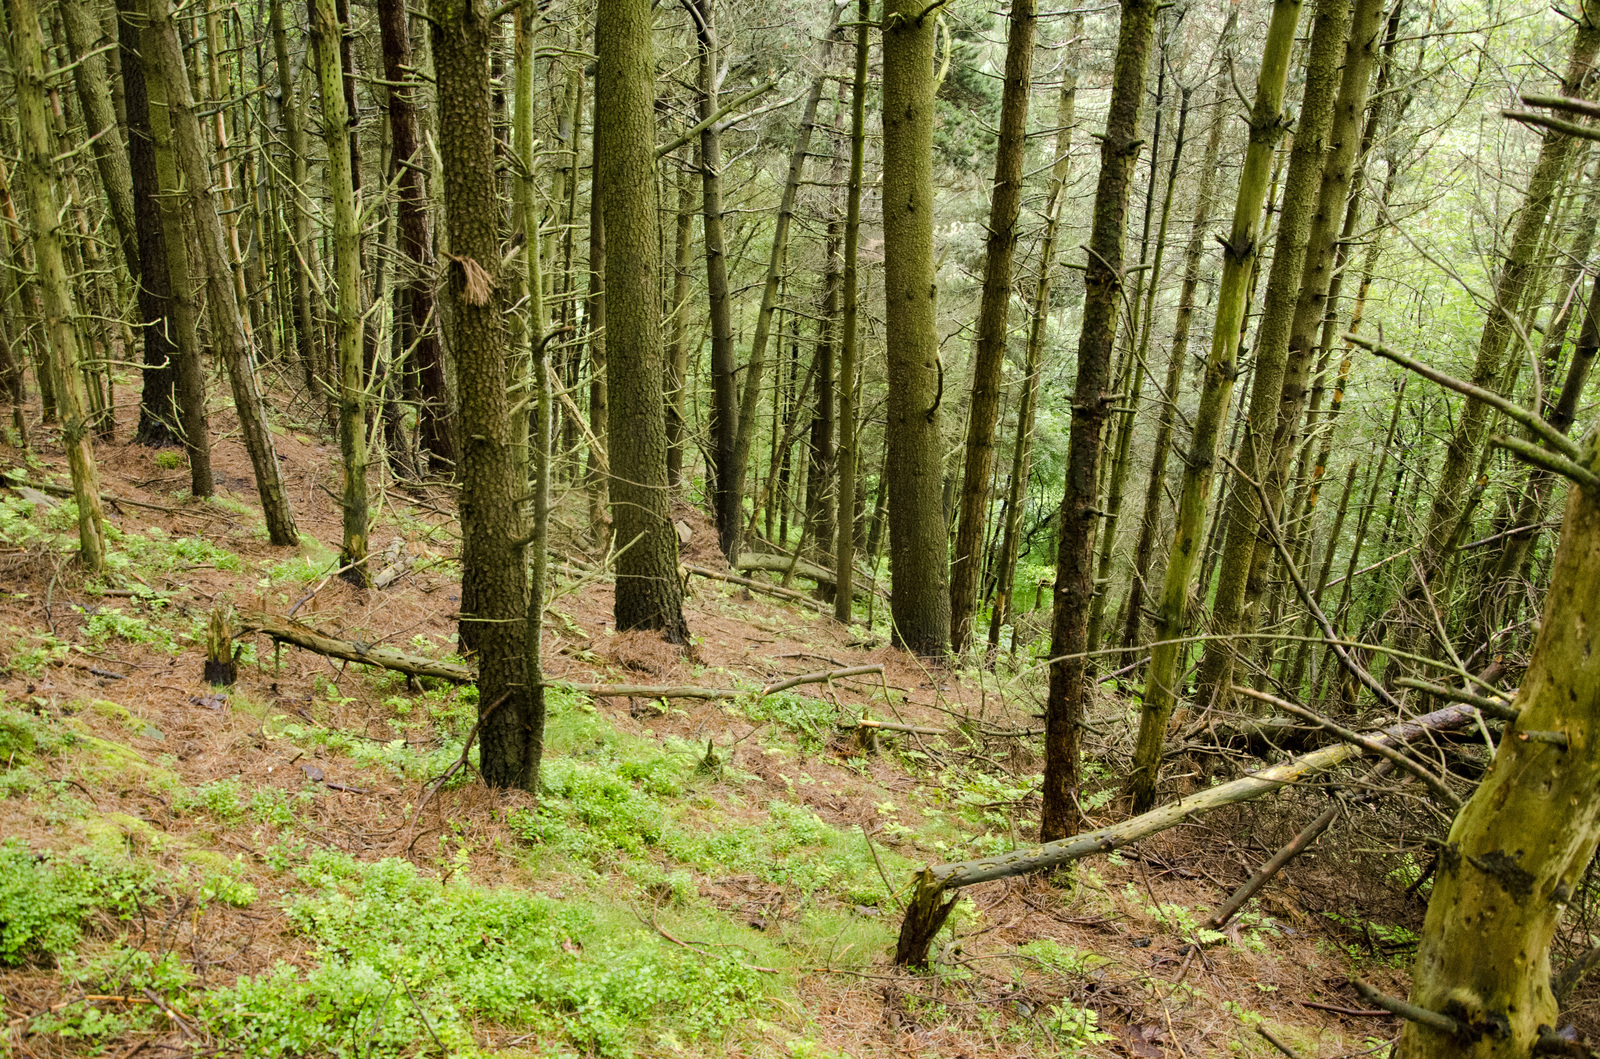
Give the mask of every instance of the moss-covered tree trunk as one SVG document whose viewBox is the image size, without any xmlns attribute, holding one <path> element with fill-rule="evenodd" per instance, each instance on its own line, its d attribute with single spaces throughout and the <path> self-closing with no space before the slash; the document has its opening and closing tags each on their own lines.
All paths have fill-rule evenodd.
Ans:
<svg viewBox="0 0 1600 1059">
<path fill-rule="evenodd" d="M 1254 371 L 1243 436 L 1236 458 L 1239 474 L 1234 477 L 1222 516 L 1226 521 L 1209 629 L 1219 638 L 1207 641 L 1197 682 L 1202 703 L 1226 703 L 1240 646 L 1230 636 L 1251 628 L 1249 581 L 1262 514 L 1257 484 L 1269 487 L 1274 460 L 1274 439 L 1283 401 L 1284 381 L 1291 357 L 1290 341 L 1302 284 L 1308 241 L 1316 212 L 1340 77 L 1340 65 L 1351 23 L 1351 0 L 1318 0 L 1305 65 L 1305 86 L 1283 189 L 1273 258 L 1254 347 Z M 1297 390 L 1303 403 L 1304 379 Z"/>
<path fill-rule="evenodd" d="M 994 463 L 995 437 L 1012 292 L 1011 271 L 1016 242 L 1037 19 L 1036 0 L 1012 0 L 1005 62 L 999 135 L 996 150 L 980 307 L 976 327 L 973 377 L 965 444 L 965 456 L 950 574 L 952 649 L 961 653 L 971 641 Z"/>
<path fill-rule="evenodd" d="M 309 203 L 308 140 L 290 58 L 282 0 L 268 0 L 276 67 L 279 110 L 288 157 L 289 244 L 291 249 L 290 274 L 294 312 L 296 348 L 312 397 L 325 408 L 330 420 L 335 418 L 335 391 L 329 374 L 320 321 L 317 315 L 320 265 L 316 242 L 313 238 Z"/>
<path fill-rule="evenodd" d="M 1281 111 L 1300 10 L 1300 0 L 1276 0 L 1267 30 L 1255 98 L 1249 120 L 1249 136 L 1216 298 L 1215 322 L 1176 510 L 1174 534 L 1158 606 L 1137 744 L 1128 788 L 1136 811 L 1152 805 L 1166 731 L 1175 704 L 1183 647 L 1179 641 L 1188 627 L 1192 581 L 1205 545 L 1206 518 L 1221 439 L 1237 375 L 1240 337 L 1260 248 L 1262 207 L 1267 197 L 1276 146 L 1282 134 Z"/>
<path fill-rule="evenodd" d="M 278 462 L 256 376 L 252 349 L 246 336 L 245 324 L 235 292 L 226 239 L 218 210 L 183 55 L 168 0 L 146 0 L 147 24 L 143 37 L 147 75 L 162 78 L 176 161 L 183 183 L 206 273 L 205 289 L 210 306 L 212 341 L 227 369 L 243 441 L 253 469 L 269 538 L 277 546 L 298 544 L 298 533 Z"/>
<path fill-rule="evenodd" d="M 517 511 L 524 484 L 515 480 L 509 422 L 510 384 L 498 225 L 499 212 L 489 66 L 492 29 L 485 0 L 429 0 L 438 93 L 438 137 L 443 166 L 447 232 L 451 251 L 447 290 L 453 301 L 451 346 L 458 357 L 462 550 L 461 645 L 477 658 L 482 774 L 491 786 L 531 789 L 536 781 L 537 758 L 527 674 L 526 639 L 528 588 L 524 543 L 525 521 Z"/>
<path fill-rule="evenodd" d="M 882 23 L 883 71 L 882 75 L 884 279 L 888 387 L 885 466 L 892 585 L 891 606 L 895 642 L 921 655 L 942 655 L 949 647 L 948 537 L 942 512 L 943 444 L 941 428 L 943 369 L 939 359 L 933 238 L 932 136 L 935 99 L 934 68 L 935 20 L 921 0 L 886 0 Z"/>
<path fill-rule="evenodd" d="M 1093 685 L 1084 653 L 1093 598 L 1093 562 L 1099 517 L 1097 492 L 1104 426 L 1115 396 L 1110 392 L 1112 359 L 1123 292 L 1124 233 L 1132 175 L 1141 146 L 1140 119 L 1157 10 L 1157 0 L 1123 0 L 1117 48 L 1085 272 L 1085 295 L 1056 561 L 1055 608 L 1051 635 L 1049 689 L 1045 710 L 1045 758 L 1041 839 L 1046 842 L 1073 834 L 1082 820 L 1078 799 L 1081 724 Z"/>
<path fill-rule="evenodd" d="M 687 630 L 682 613 L 682 583 L 678 575 L 678 538 L 670 516 L 670 491 L 666 475 L 666 432 L 662 385 L 660 274 L 654 120 L 653 14 L 649 0 L 600 0 L 596 17 L 596 151 L 604 190 L 606 365 L 610 405 L 608 453 L 611 470 L 612 519 L 617 540 L 628 547 L 618 556 L 614 615 L 617 629 L 656 629 L 671 643 L 687 643 Z"/>
<path fill-rule="evenodd" d="M 350 117 L 346 107 L 339 42 L 343 32 L 333 0 L 315 0 L 310 4 L 312 45 L 318 72 L 326 154 L 326 189 L 332 205 L 332 242 L 335 285 L 334 313 L 339 439 L 342 468 L 342 540 L 340 561 L 344 579 L 362 588 L 370 583 L 367 561 L 369 527 L 366 424 L 366 387 L 363 352 L 361 252 L 350 151 Z"/>
<path fill-rule="evenodd" d="M 1558 1006 L 1550 987 L 1550 944 L 1560 916 L 1576 892 L 1600 838 L 1600 655 L 1593 643 L 1600 616 L 1600 596 L 1592 588 L 1600 578 L 1600 500 L 1590 488 L 1571 489 L 1537 642 L 1514 704 L 1520 713 L 1503 733 L 1492 764 L 1475 794 L 1455 819 L 1441 853 L 1413 974 L 1412 1003 L 1464 1023 L 1467 1033 L 1459 1036 L 1407 1022 L 1398 1053 L 1406 1059 L 1528 1056 L 1541 1032 L 1557 1025 Z M 1594 430 L 1584 441 L 1584 464 L 1591 474 L 1600 471 Z"/>
<path fill-rule="evenodd" d="M 55 185 L 54 148 L 48 123 L 42 34 L 35 0 L 5 0 L 10 32 L 12 70 L 21 141 L 21 163 L 17 173 L 28 205 L 37 279 L 44 315 L 44 337 L 53 355 L 56 407 L 69 466 L 77 514 L 81 563 L 90 574 L 99 574 L 105 566 L 105 543 L 99 481 L 79 366 L 80 348 L 75 302 L 62 251 L 62 223 Z"/>
<path fill-rule="evenodd" d="M 1121 646 L 1132 649 L 1139 645 L 1147 585 L 1153 561 L 1162 502 L 1166 490 L 1167 464 L 1171 450 L 1179 396 L 1195 308 L 1201 261 L 1209 235 L 1207 230 L 1215 198 L 1216 172 L 1224 114 L 1224 97 L 1219 86 L 1209 104 L 1213 113 L 1203 155 L 1190 234 L 1185 248 L 1183 273 L 1166 371 L 1162 410 L 1158 419 L 1125 608 Z"/>
</svg>

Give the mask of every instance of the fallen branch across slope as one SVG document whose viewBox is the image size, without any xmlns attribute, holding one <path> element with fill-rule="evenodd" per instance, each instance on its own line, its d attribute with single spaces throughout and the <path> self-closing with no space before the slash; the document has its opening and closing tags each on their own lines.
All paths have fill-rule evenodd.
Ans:
<svg viewBox="0 0 1600 1059">
<path fill-rule="evenodd" d="M 914 880 L 914 891 L 902 923 L 895 960 L 900 965 L 926 967 L 931 942 L 948 917 L 957 898 L 949 892 L 978 883 L 1040 871 L 1120 848 L 1183 823 L 1193 815 L 1267 795 L 1360 756 L 1364 749 L 1352 743 L 1340 742 L 1192 795 L 1096 831 L 977 860 L 925 867 Z M 1472 723 L 1477 713 L 1471 706 L 1456 705 L 1388 727 L 1372 738 L 1392 747 L 1424 734 L 1461 728 Z"/>
<path fill-rule="evenodd" d="M 280 643 L 287 643 L 325 656 L 366 664 L 415 676 L 431 677 L 461 684 L 476 682 L 476 667 L 411 655 L 394 648 L 332 637 L 299 622 L 260 612 L 240 615 L 240 633 L 261 632 Z M 543 682 L 545 688 L 569 690 L 599 697 L 731 699 L 752 695 L 763 697 L 797 686 L 867 675 L 883 675 L 882 664 L 876 664 L 820 671 L 785 678 L 755 690 L 686 686 L 579 683 L 556 680 Z"/>
</svg>

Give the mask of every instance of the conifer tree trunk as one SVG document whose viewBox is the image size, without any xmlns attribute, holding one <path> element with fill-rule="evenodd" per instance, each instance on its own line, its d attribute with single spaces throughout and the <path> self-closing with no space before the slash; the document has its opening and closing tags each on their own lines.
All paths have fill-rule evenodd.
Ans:
<svg viewBox="0 0 1600 1059">
<path fill-rule="evenodd" d="M 695 206 L 693 178 L 699 167 L 686 165 L 676 175 L 678 195 L 674 245 L 674 278 L 670 302 L 671 326 L 667 364 L 668 376 L 667 418 L 668 450 L 667 465 L 669 486 L 680 491 L 684 484 L 684 464 L 689 432 L 686 411 L 688 388 L 689 303 L 692 289 L 691 260 Z"/>
<path fill-rule="evenodd" d="M 650 0 L 598 0 L 594 46 L 598 55 L 596 98 L 596 152 L 604 190 L 606 333 L 606 369 L 611 407 L 608 452 L 612 474 L 612 517 L 618 541 L 631 545 L 618 556 L 614 615 L 617 629 L 657 629 L 671 644 L 687 643 L 687 630 L 682 613 L 682 583 L 678 576 L 678 538 L 670 516 L 670 493 L 666 475 L 666 436 L 660 332 L 660 271 L 655 164 L 653 18 Z"/>
<path fill-rule="evenodd" d="M 994 578 L 997 586 L 988 631 L 988 647 L 991 653 L 998 649 L 1002 626 L 1012 618 L 1015 571 L 1020 547 L 1023 511 L 1031 470 L 1031 456 L 1045 335 L 1049 317 L 1050 297 L 1066 179 L 1070 172 L 1070 158 L 1081 47 L 1082 15 L 1074 15 L 1067 35 L 1070 43 L 1058 101 L 1053 165 L 1044 213 L 1045 227 L 1041 240 L 1031 307 L 1024 368 L 1004 513 L 1004 524 Z"/>
<path fill-rule="evenodd" d="M 941 430 L 943 368 L 939 359 L 933 238 L 932 132 L 933 128 L 935 19 L 921 0 L 885 0 L 882 29 L 884 265 L 888 391 L 886 476 L 892 588 L 891 603 L 895 642 L 920 655 L 943 655 L 949 646 L 948 537 L 941 502 L 943 440 Z"/>
<path fill-rule="evenodd" d="M 1165 379 L 1164 402 L 1159 416 L 1127 595 L 1121 645 L 1131 649 L 1139 645 L 1147 579 L 1151 571 L 1163 497 L 1166 486 L 1166 466 L 1171 449 L 1179 396 L 1195 307 L 1202 255 L 1208 240 L 1208 226 L 1215 196 L 1216 174 L 1224 112 L 1224 98 L 1219 85 L 1211 101 L 1213 115 L 1202 160 L 1194 214 L 1184 257 L 1184 269 Z"/>
<path fill-rule="evenodd" d="M 828 220 L 822 295 L 818 308 L 817 335 L 811 371 L 815 385 L 815 401 L 808 431 L 805 498 L 806 530 L 814 547 L 824 555 L 832 551 L 835 520 L 833 501 L 835 449 L 834 445 L 835 411 L 835 338 L 840 309 L 842 219 L 836 213 Z M 826 600 L 834 585 L 818 585 L 820 596 Z M 834 184 L 839 176 L 837 163 L 834 167 Z"/>
<path fill-rule="evenodd" d="M 1011 273 L 1016 240 L 1036 29 L 1037 0 L 1011 0 L 1000 119 L 979 314 L 976 326 L 974 369 L 954 550 L 950 572 L 952 650 L 959 654 L 970 644 L 978 591 L 980 559 L 993 474 L 995 438 L 1011 296 Z"/>
<path fill-rule="evenodd" d="M 1076 832 L 1082 818 L 1078 803 L 1080 726 L 1092 686 L 1085 652 L 1093 593 L 1093 561 L 1099 516 L 1097 491 L 1104 427 L 1114 396 L 1110 392 L 1112 358 L 1123 291 L 1124 231 L 1131 182 L 1140 147 L 1140 116 L 1157 11 L 1157 0 L 1123 0 L 1118 41 L 1085 274 L 1085 295 L 1056 564 L 1055 607 L 1051 635 L 1049 689 L 1045 710 L 1045 755 L 1041 841 L 1051 841 Z"/>
<path fill-rule="evenodd" d="M 1262 204 L 1266 201 L 1275 150 L 1282 133 L 1280 118 L 1300 7 L 1299 0 L 1275 0 L 1265 40 L 1255 99 L 1249 119 L 1249 138 L 1240 177 L 1229 237 L 1224 244 L 1223 270 L 1217 292 L 1215 322 L 1176 512 L 1174 533 L 1157 613 L 1138 738 L 1129 785 L 1135 812 L 1152 806 L 1166 729 L 1174 707 L 1183 646 L 1179 641 L 1188 627 L 1192 579 L 1204 549 L 1207 511 L 1222 436 L 1238 370 L 1238 351 L 1253 275 L 1260 250 Z"/>
<path fill-rule="evenodd" d="M 177 165 L 182 174 L 207 275 L 206 290 L 211 309 L 213 343 L 227 367 L 243 442 L 252 464 L 269 539 L 277 546 L 298 544 L 298 536 L 256 380 L 253 358 L 235 293 L 223 229 L 218 214 L 178 36 L 166 0 L 146 0 L 148 22 L 144 37 L 147 76 L 156 71 L 163 82 Z"/>
<path fill-rule="evenodd" d="M 589 282 L 586 302 L 588 331 L 586 344 L 590 377 L 589 412 L 590 443 L 586 473 L 590 526 L 599 552 L 603 555 L 610 549 L 613 533 L 609 494 L 608 455 L 605 447 L 609 446 L 609 385 L 608 380 L 605 282 L 606 272 L 606 232 L 604 222 L 604 202 L 606 191 L 602 181 L 602 141 L 596 116 L 592 149 L 588 260 Z M 594 112 L 598 115 L 598 77 Z"/>
<path fill-rule="evenodd" d="M 386 80 L 390 81 L 388 109 L 398 187 L 396 211 L 401 248 L 414 270 L 397 289 L 405 308 L 400 321 L 401 346 L 411 354 L 422 393 L 418 412 L 420 443 L 432 471 L 449 473 L 457 460 L 457 446 L 446 393 L 442 350 L 439 339 L 439 321 L 435 319 L 433 284 L 434 259 L 424 178 L 425 159 L 419 134 L 409 22 L 402 0 L 378 0 L 377 8 Z"/>
<path fill-rule="evenodd" d="M 332 236 L 335 280 L 335 351 L 338 385 L 339 435 L 343 481 L 341 496 L 342 522 L 341 577 L 360 588 L 371 583 L 367 568 L 368 524 L 366 408 L 363 348 L 361 254 L 349 144 L 350 120 L 343 89 L 344 80 L 338 43 L 343 34 L 333 0 L 312 0 L 310 39 L 317 63 L 323 121 L 327 191 L 332 203 Z"/>
<path fill-rule="evenodd" d="M 852 617 L 855 545 L 854 513 L 858 494 L 859 446 L 855 387 L 858 368 L 858 325 L 859 305 L 858 268 L 861 196 L 864 165 L 866 85 L 870 43 L 870 0 L 858 0 L 854 69 L 851 94 L 851 148 L 847 186 L 841 286 L 842 309 L 838 395 L 837 518 L 835 545 L 835 619 L 848 623 Z"/>
<path fill-rule="evenodd" d="M 524 486 L 515 480 L 509 427 L 510 383 L 497 221 L 499 213 L 489 67 L 492 28 L 485 0 L 429 0 L 435 72 L 438 86 L 438 137 L 443 166 L 446 223 L 451 253 L 447 288 L 453 301 L 451 346 L 458 361 L 462 551 L 461 646 L 477 659 L 482 772 L 488 785 L 533 790 L 537 780 L 537 753 L 527 669 L 528 585 L 524 546 L 525 524 L 516 507 Z"/>
<path fill-rule="evenodd" d="M 1600 837 L 1600 762 L 1593 734 L 1600 719 L 1600 654 L 1593 650 L 1593 630 L 1600 621 L 1600 596 L 1592 588 L 1600 578 L 1600 497 L 1575 485 L 1570 493 L 1536 646 L 1513 705 L 1519 715 L 1508 725 L 1482 783 L 1454 821 L 1440 856 L 1413 972 L 1412 1003 L 1462 1022 L 1475 1037 L 1466 1039 L 1407 1021 L 1397 1054 L 1407 1059 L 1469 1055 L 1497 1059 L 1536 1054 L 1535 1041 L 1558 1025 L 1558 1005 L 1550 987 L 1550 946 L 1557 922 L 1580 883 Z M 1582 460 L 1591 474 L 1600 469 L 1592 442 Z"/>
<path fill-rule="evenodd" d="M 73 79 L 88 132 L 92 139 L 92 151 L 124 263 L 135 282 L 141 273 L 129 162 L 118 128 L 118 122 L 111 96 L 111 81 L 104 53 L 100 52 L 103 34 L 100 24 L 80 0 L 60 0 L 61 18 L 69 49 L 73 57 Z"/>
<path fill-rule="evenodd" d="M 1131 464 L 1131 446 L 1141 401 L 1157 294 L 1160 287 L 1171 208 L 1186 134 L 1190 89 L 1181 88 L 1179 116 L 1161 209 L 1154 252 L 1147 278 L 1143 271 L 1137 276 L 1125 331 L 1128 351 L 1132 356 L 1134 379 L 1125 401 L 1128 407 L 1117 426 L 1115 451 L 1107 473 L 1109 479 L 1095 580 L 1097 587 L 1091 607 L 1087 645 L 1089 652 L 1099 649 L 1126 480 Z M 1146 200 L 1141 265 L 1145 263 L 1159 158 L 1161 116 L 1158 109 L 1151 139 L 1151 164 Z M 1153 104 L 1159 109 L 1163 98 L 1164 77 L 1159 77 Z M 1164 41 L 1156 62 L 1164 66 L 1166 45 Z M 1175 399 L 1169 390 L 1162 396 L 1165 403 Z"/>
<path fill-rule="evenodd" d="M 1533 170 L 1526 182 L 1527 195 L 1516 219 L 1494 283 L 1494 293 L 1480 336 L 1470 383 L 1499 393 L 1514 329 L 1511 316 L 1540 267 L 1535 255 L 1549 215 L 1574 153 L 1574 138 L 1555 130 L 1546 131 Z M 1492 410 L 1480 400 L 1465 398 L 1446 449 L 1443 463 L 1433 482 L 1433 496 L 1414 569 L 1394 618 L 1400 620 L 1399 643 L 1414 647 L 1418 637 L 1428 637 L 1433 624 L 1422 616 L 1427 594 L 1449 563 L 1451 547 L 1492 417 Z M 1600 46 L 1600 0 L 1585 0 L 1579 13 L 1560 93 L 1567 96 L 1588 98 L 1593 92 L 1595 58 Z"/>
<path fill-rule="evenodd" d="M 787 258 L 789 239 L 797 195 L 815 126 L 815 114 L 828 77 L 821 73 L 812 80 L 799 120 L 799 126 L 791 152 L 788 172 L 778 210 L 760 306 L 757 313 L 749 358 L 745 366 L 734 446 L 733 471 L 734 506 L 741 510 L 750 452 L 753 447 L 767 347 L 772 330 L 773 316 L 779 302 L 779 286 Z M 836 32 L 831 24 L 818 45 L 817 67 L 824 72 Z M 834 8 L 835 21 L 842 8 Z M 769 484 L 769 497 L 776 496 Z M 738 553 L 736 541 L 731 554 Z"/>
<path fill-rule="evenodd" d="M 74 296 L 62 255 L 61 214 L 55 188 L 54 151 L 48 122 L 42 33 L 35 0 L 5 0 L 11 39 L 11 61 L 22 148 L 18 174 L 28 205 L 37 279 L 44 313 L 44 337 L 53 354 L 56 407 L 70 470 L 79 534 L 79 560 L 89 574 L 99 574 L 105 567 L 105 544 L 99 480 L 79 367 L 80 347 Z"/>
<path fill-rule="evenodd" d="M 741 474 L 736 469 L 740 414 L 723 215 L 721 132 L 714 122 L 701 131 L 699 157 L 702 192 L 702 228 L 707 277 L 712 399 L 709 421 L 713 507 L 721 551 L 730 563 L 737 560 L 742 529 Z M 683 0 L 694 24 L 697 43 L 697 105 L 700 121 L 708 121 L 717 113 L 720 81 L 714 0 Z"/>
<path fill-rule="evenodd" d="M 147 78 L 140 25 L 145 21 L 137 0 L 118 0 L 125 105 L 128 117 L 130 166 L 133 180 L 141 265 L 139 296 L 149 358 L 152 344 L 173 357 L 172 384 L 190 470 L 191 492 L 200 498 L 214 495 L 204 369 L 196 327 L 196 308 L 189 266 L 188 239 L 184 229 L 162 79 Z M 141 401 L 141 419 L 151 403 Z"/>
<path fill-rule="evenodd" d="M 1226 519 L 1210 628 L 1219 638 L 1207 641 L 1198 678 L 1201 702 L 1218 705 L 1226 704 L 1239 647 L 1230 636 L 1251 627 L 1246 612 L 1249 578 L 1261 516 L 1261 501 L 1255 485 L 1269 486 L 1285 375 L 1290 355 L 1290 340 L 1305 262 L 1307 243 L 1315 213 L 1340 76 L 1339 63 L 1350 28 L 1351 0 L 1318 0 L 1305 67 L 1305 86 L 1281 201 L 1274 253 L 1254 348 L 1254 375 L 1236 473 L 1222 517 Z"/>
<path fill-rule="evenodd" d="M 269 12 L 278 80 L 279 111 L 288 152 L 290 187 L 286 190 L 291 221 L 288 234 L 291 247 L 290 273 L 298 355 L 313 399 L 322 403 L 330 420 L 335 419 L 335 393 L 329 375 L 316 308 L 319 264 L 316 242 L 313 238 L 309 207 L 308 142 L 289 55 L 282 0 L 269 0 Z"/>
</svg>

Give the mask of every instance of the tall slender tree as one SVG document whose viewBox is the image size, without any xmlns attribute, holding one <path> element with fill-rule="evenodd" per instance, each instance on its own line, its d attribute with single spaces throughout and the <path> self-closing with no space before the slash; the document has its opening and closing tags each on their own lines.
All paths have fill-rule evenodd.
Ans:
<svg viewBox="0 0 1600 1059">
<path fill-rule="evenodd" d="M 842 308 L 838 396 L 838 469 L 837 530 L 835 540 L 835 618 L 847 623 L 852 615 L 855 547 L 854 516 L 858 489 L 859 439 L 857 428 L 856 376 L 858 368 L 859 308 L 859 240 L 865 140 L 865 101 L 870 43 L 870 0 L 858 0 L 854 68 L 851 92 L 850 160 L 846 191 L 846 209 L 841 280 Z"/>
<path fill-rule="evenodd" d="M 1056 561 L 1055 604 L 1051 635 L 1049 689 L 1045 710 L 1045 760 L 1041 839 L 1047 842 L 1073 833 L 1082 819 L 1078 798 L 1081 727 L 1092 686 L 1085 653 L 1093 594 L 1093 560 L 1098 523 L 1097 492 L 1105 421 L 1115 396 L 1110 393 L 1111 365 L 1123 292 L 1124 234 L 1132 176 L 1141 147 L 1140 118 L 1158 7 L 1156 0 L 1123 0 L 1116 55 L 1085 272 L 1085 294 Z"/>
<path fill-rule="evenodd" d="M 972 392 L 968 415 L 965 456 L 950 577 L 952 649 L 960 653 L 971 640 L 994 461 L 995 436 L 1012 290 L 1011 275 L 1021 191 L 1036 31 L 1037 0 L 1013 0 L 1010 12 L 1001 109 L 979 314 L 976 329 Z"/>
<path fill-rule="evenodd" d="M 47 114 L 43 39 L 35 0 L 5 0 L 10 32 L 11 59 L 21 137 L 22 158 L 18 173 L 27 200 L 37 279 L 44 315 L 44 336 L 50 347 L 55 377 L 56 408 L 70 471 L 79 533 L 79 560 L 90 574 L 99 574 L 105 565 L 105 542 L 99 478 L 80 371 L 80 342 L 75 301 L 62 250 L 62 214 L 56 190 L 55 154 Z"/>
<path fill-rule="evenodd" d="M 606 370 L 610 400 L 610 486 L 615 534 L 626 547 L 618 557 L 614 613 L 617 629 L 656 629 L 671 643 L 686 644 L 688 632 L 682 613 L 682 584 L 678 576 L 678 538 L 670 516 L 670 489 L 666 477 L 666 435 L 660 331 L 660 249 L 657 233 L 657 185 L 655 168 L 653 18 L 649 0 L 599 0 L 596 17 L 596 150 L 604 193 L 606 332 Z"/>
</svg>

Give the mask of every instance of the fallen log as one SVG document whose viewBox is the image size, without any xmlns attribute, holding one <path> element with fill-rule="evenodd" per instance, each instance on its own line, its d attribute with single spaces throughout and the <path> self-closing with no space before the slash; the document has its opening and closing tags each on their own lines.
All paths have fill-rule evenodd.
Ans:
<svg viewBox="0 0 1600 1059">
<path fill-rule="evenodd" d="M 926 967 L 932 941 L 949 916 L 957 898 L 949 892 L 983 882 L 1045 870 L 1094 855 L 1106 853 L 1181 824 L 1193 815 L 1260 797 L 1361 756 L 1365 748 L 1352 743 L 1340 742 L 1153 809 L 1149 812 L 1091 832 L 980 859 L 925 867 L 914 879 L 914 890 L 903 919 L 894 962 L 904 966 Z M 1386 728 L 1373 738 L 1392 747 L 1429 732 L 1452 730 L 1472 724 L 1476 713 L 1470 706 L 1456 705 Z"/>
<path fill-rule="evenodd" d="M 410 654 L 388 646 L 334 638 L 296 621 L 261 612 L 239 614 L 239 633 L 262 632 L 278 643 L 287 643 L 325 656 L 371 665 L 420 677 L 431 677 L 459 684 L 474 683 L 477 677 L 475 666 L 446 662 Z"/>
<path fill-rule="evenodd" d="M 789 572 L 792 564 L 794 574 L 809 580 L 834 586 L 836 578 L 835 572 L 803 559 L 796 559 L 792 556 L 756 552 L 740 553 L 736 566 L 740 569 L 785 574 Z M 867 584 L 853 584 L 853 594 L 859 599 L 864 601 L 872 595 L 874 590 Z M 887 594 L 879 590 L 878 595 L 880 599 L 888 599 Z"/>
<path fill-rule="evenodd" d="M 741 586 L 750 590 L 787 601 L 799 603 L 823 613 L 830 609 L 827 603 L 798 591 L 731 574 L 724 573 L 696 565 L 684 564 L 683 569 L 689 574 Z"/>
<path fill-rule="evenodd" d="M 287 643 L 322 655 L 423 677 L 431 677 L 461 684 L 476 682 L 477 672 L 472 665 L 446 662 L 409 654 L 395 648 L 332 637 L 300 623 L 262 612 L 239 615 L 239 633 L 262 632 L 278 643 Z M 753 694 L 761 698 L 796 686 L 864 675 L 883 675 L 883 665 L 877 664 L 806 673 L 773 682 L 753 692 L 748 690 L 690 686 L 581 683 L 553 680 L 543 682 L 544 688 L 575 691 L 597 697 L 733 699 Z"/>
</svg>

